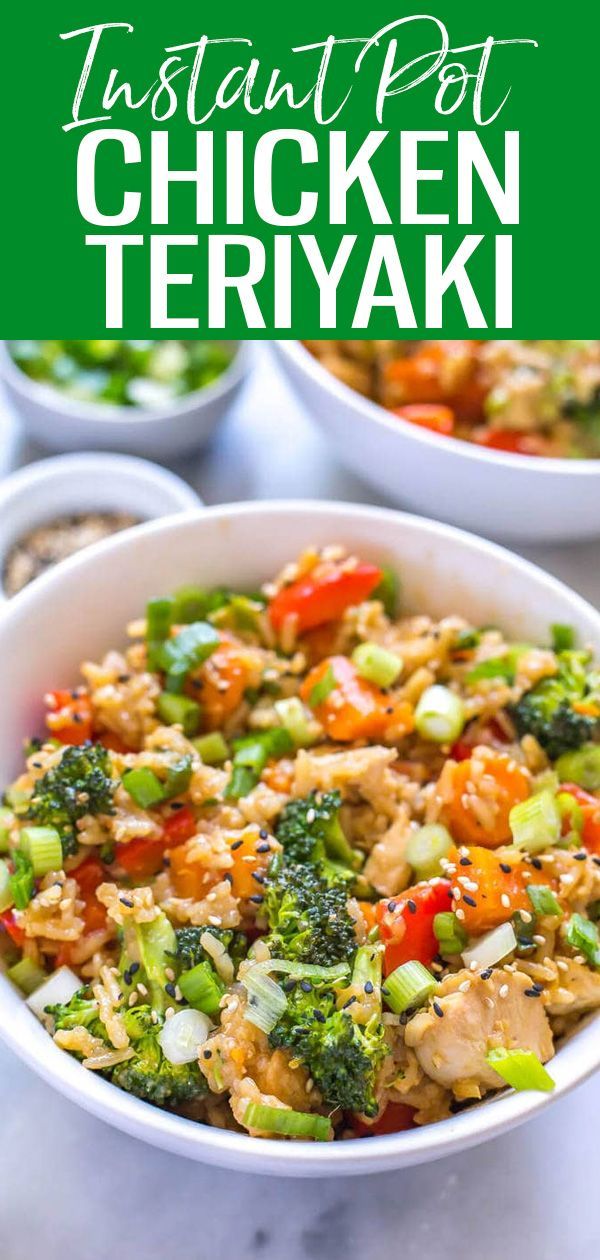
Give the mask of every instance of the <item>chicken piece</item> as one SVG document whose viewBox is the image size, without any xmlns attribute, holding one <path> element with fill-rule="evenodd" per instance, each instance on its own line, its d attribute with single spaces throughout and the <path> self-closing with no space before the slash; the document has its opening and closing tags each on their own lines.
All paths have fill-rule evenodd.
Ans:
<svg viewBox="0 0 600 1260">
<path fill-rule="evenodd" d="M 442 982 L 436 995 L 436 1005 L 444 1013 L 441 1019 L 431 1006 L 416 1015 L 406 1026 L 406 1044 L 414 1049 L 420 1064 L 428 1076 L 461 1098 L 479 1098 L 488 1090 L 501 1088 L 505 1082 L 486 1062 L 486 1054 L 494 1047 L 517 1048 L 533 1051 L 544 1063 L 553 1056 L 553 1038 L 542 1000 L 524 995 L 531 987 L 530 978 L 522 974 L 494 970 L 487 981 L 463 969 Z"/>
<path fill-rule="evenodd" d="M 290 1066 L 291 1056 L 284 1050 L 272 1051 L 264 1033 L 244 1018 L 245 999 L 238 993 L 228 996 L 222 1011 L 220 1030 L 204 1045 L 198 1063 L 212 1092 L 219 1093 L 229 1089 L 233 1096 L 235 1089 L 249 1077 L 260 1092 L 271 1096 L 270 1105 L 279 1105 L 302 1111 L 314 1110 L 319 1107 L 322 1099 L 317 1089 L 309 1085 L 308 1073 L 302 1065 Z M 210 1049 L 210 1057 L 205 1057 Z"/>
<path fill-rule="evenodd" d="M 573 959 L 561 958 L 557 985 L 550 987 L 546 1009 L 551 1016 L 579 1014 L 590 1011 L 600 1006 L 600 973 L 580 963 L 576 963 Z"/>
<path fill-rule="evenodd" d="M 382 896 L 393 897 L 410 884 L 411 868 L 405 857 L 406 847 L 412 830 L 407 810 L 401 808 L 397 818 L 374 845 L 367 859 L 363 872 L 365 878 Z"/>
</svg>

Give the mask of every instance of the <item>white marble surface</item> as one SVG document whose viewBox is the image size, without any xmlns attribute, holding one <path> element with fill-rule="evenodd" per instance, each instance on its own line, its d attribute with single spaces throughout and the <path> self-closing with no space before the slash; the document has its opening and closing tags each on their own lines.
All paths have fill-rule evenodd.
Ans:
<svg viewBox="0 0 600 1260">
<path fill-rule="evenodd" d="M 472 1152 L 406 1172 L 346 1181 L 298 1182 L 227 1174 L 159 1152 L 110 1129 L 56 1095 L 0 1045 L 0 1111 L 3 1154 L 0 1179 L 0 1257 L 4 1260 L 72 1260 L 123 1260 L 131 1255 L 148 1260 L 225 1260 L 230 1253 L 238 1260 L 344 1260 L 351 1253 L 372 1260 L 399 1255 L 405 1260 L 504 1260 L 514 1252 L 533 1260 L 569 1260 L 600 1253 L 600 1202 L 597 1190 L 597 1118 L 600 1107 L 600 1078 L 588 1083 L 531 1124 Z M 370 501 L 375 495 L 340 467 L 288 394 L 261 347 L 248 391 L 225 423 L 209 451 L 180 467 L 209 503 L 247 498 L 306 497 Z M 528 556 L 563 578 L 591 600 L 600 604 L 600 574 L 595 543 L 583 546 L 528 549 Z M 0 417 L 0 475 L 8 455 L 19 463 L 42 453 L 20 446 Z"/>
</svg>

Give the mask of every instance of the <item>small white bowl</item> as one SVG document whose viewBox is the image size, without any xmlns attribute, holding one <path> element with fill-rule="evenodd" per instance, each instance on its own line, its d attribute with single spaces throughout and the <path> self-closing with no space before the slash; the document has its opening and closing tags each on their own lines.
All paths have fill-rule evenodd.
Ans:
<svg viewBox="0 0 600 1260">
<path fill-rule="evenodd" d="M 229 408 L 244 382 L 250 363 L 250 342 L 230 341 L 223 343 L 234 353 L 231 363 L 215 381 L 162 407 L 153 408 L 114 406 L 104 403 L 82 401 L 72 398 L 53 385 L 31 379 L 15 363 L 10 352 L 10 342 L 0 340 L 0 373 L 8 396 L 18 415 L 27 434 L 48 448 L 56 451 L 115 450 L 162 458 L 201 448 L 208 440 L 215 426 Z"/>
<path fill-rule="evenodd" d="M 0 735 L 0 784 L 10 783 L 20 770 L 22 740 L 42 729 L 42 696 L 49 688 L 75 685 L 81 659 L 95 659 L 124 641 L 126 622 L 139 615 L 148 598 L 190 582 L 253 589 L 309 544 L 344 543 L 369 559 L 393 563 L 401 576 L 403 608 L 425 610 L 438 617 L 456 610 L 477 624 L 490 621 L 501 625 L 516 638 L 545 641 L 549 622 L 572 623 L 581 638 L 600 652 L 600 614 L 561 583 L 501 548 L 442 525 L 387 510 L 313 502 L 229 505 L 137 527 L 78 554 L 35 582 L 10 604 L 0 619 L 0 660 L 11 662 L 3 675 Z M 0 1035 L 20 1057 L 52 1085 L 88 1111 L 132 1135 L 177 1154 L 240 1171 L 314 1177 L 375 1172 L 422 1163 L 473 1146 L 539 1113 L 600 1066 L 600 1014 L 589 1020 L 560 1049 L 550 1067 L 557 1086 L 553 1094 L 509 1092 L 444 1121 L 404 1133 L 328 1144 L 263 1140 L 198 1124 L 151 1106 L 114 1087 L 58 1049 L 8 980 L 0 976 Z"/>
<path fill-rule="evenodd" d="M 173 473 L 144 460 L 126 456 L 92 453 L 56 457 L 31 464 L 14 473 L 0 483 L 0 603 L 7 598 L 1 583 L 5 559 L 11 547 L 25 534 L 37 526 L 61 516 L 89 511 L 107 511 L 126 512 L 143 522 L 197 507 L 201 501 L 193 488 Z"/>
<path fill-rule="evenodd" d="M 566 542 L 600 536 L 600 459 L 579 460 L 532 457 L 487 450 L 465 441 L 440 437 L 388 413 L 383 407 L 369 400 L 336 379 L 298 341 L 272 342 L 280 367 L 317 424 L 331 440 L 343 462 L 397 504 L 488 536 L 522 542 Z"/>
</svg>

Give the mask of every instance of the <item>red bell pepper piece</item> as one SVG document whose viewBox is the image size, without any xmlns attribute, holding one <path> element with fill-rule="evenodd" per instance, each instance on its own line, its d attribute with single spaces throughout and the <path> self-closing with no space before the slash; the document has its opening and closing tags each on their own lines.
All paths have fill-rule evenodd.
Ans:
<svg viewBox="0 0 600 1260">
<path fill-rule="evenodd" d="M 13 909 L 9 909 L 0 914 L 0 923 L 11 938 L 14 944 L 21 948 L 25 940 L 25 931 L 16 921 Z"/>
<path fill-rule="evenodd" d="M 269 607 L 269 614 L 272 626 L 277 632 L 281 629 L 286 619 L 293 616 L 297 618 L 297 631 L 302 633 L 321 625 L 340 619 L 348 607 L 360 603 L 368 598 L 380 583 L 383 577 L 382 570 L 376 566 L 362 562 L 356 564 L 354 568 L 346 568 L 342 565 L 323 562 L 295 582 L 283 587 L 271 601 Z"/>
<path fill-rule="evenodd" d="M 454 411 L 446 405 L 433 403 L 413 403 L 392 409 L 393 413 L 398 417 L 416 426 L 421 427 L 442 436 L 451 436 L 455 426 L 455 418 Z"/>
<path fill-rule="evenodd" d="M 179 846 L 193 836 L 197 828 L 195 817 L 190 807 L 185 805 L 181 809 L 172 812 L 163 825 L 161 836 L 155 839 L 140 838 L 116 845 L 114 859 L 123 870 L 133 878 L 146 878 L 159 872 L 163 863 L 164 854 L 167 849 Z"/>
<path fill-rule="evenodd" d="M 49 711 L 46 716 L 46 723 L 51 735 L 64 744 L 81 745 L 92 738 L 92 707 L 90 695 L 82 689 L 69 690 L 60 689 L 48 692 L 44 698 Z"/>
<path fill-rule="evenodd" d="M 384 1112 L 373 1124 L 367 1124 L 357 1116 L 352 1116 L 352 1126 L 357 1135 L 361 1137 L 378 1136 L 409 1130 L 415 1127 L 414 1116 L 415 1109 L 405 1104 L 393 1102 L 388 1102 Z"/>
<path fill-rule="evenodd" d="M 575 783 L 565 783 L 560 786 L 559 792 L 571 794 L 582 808 L 583 816 L 582 842 L 585 848 L 593 854 L 600 855 L 600 799 Z M 563 820 L 563 833 L 567 834 L 572 827 L 568 817 Z"/>
<path fill-rule="evenodd" d="M 436 914 L 450 909 L 452 904 L 451 883 L 448 879 L 440 879 L 434 884 L 422 883 L 406 890 L 397 898 L 387 898 L 379 902 L 376 910 L 381 939 L 385 945 L 384 970 L 386 976 L 397 967 L 409 961 L 419 961 L 425 966 L 429 966 L 438 952 L 439 946 L 433 928 L 433 921 Z"/>
</svg>

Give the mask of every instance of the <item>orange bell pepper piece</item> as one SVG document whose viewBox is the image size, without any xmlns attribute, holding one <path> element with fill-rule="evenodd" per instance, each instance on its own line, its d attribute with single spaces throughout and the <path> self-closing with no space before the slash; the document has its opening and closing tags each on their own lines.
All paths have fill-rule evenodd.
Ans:
<svg viewBox="0 0 600 1260">
<path fill-rule="evenodd" d="M 455 764 L 451 771 L 452 797 L 442 810 L 442 817 L 457 842 L 495 848 L 511 840 L 509 815 L 513 806 L 530 796 L 530 782 L 525 770 L 506 754 L 480 749 L 475 755 Z M 481 786 L 481 799 L 485 802 L 486 810 L 478 813 L 479 786 L 478 781 Z M 482 771 L 477 769 L 478 762 L 483 767 Z M 489 812 L 489 821 L 485 816 Z"/>
<path fill-rule="evenodd" d="M 318 720 L 332 739 L 342 742 L 350 742 L 361 739 L 379 738 L 392 726 L 407 734 L 414 728 L 413 706 L 405 702 L 394 702 L 374 684 L 362 678 L 349 658 L 342 656 L 333 656 L 321 662 L 311 670 L 301 685 L 300 694 L 305 703 L 311 706 Z M 329 677 L 334 684 L 328 694 L 321 700 L 315 698 L 315 688 L 327 683 Z"/>
<path fill-rule="evenodd" d="M 45 702 L 49 711 L 46 716 L 46 723 L 51 735 L 64 744 L 81 745 L 92 738 L 92 705 L 90 696 L 84 689 L 78 688 L 73 690 L 61 689 L 48 692 L 45 697 Z"/>
</svg>

